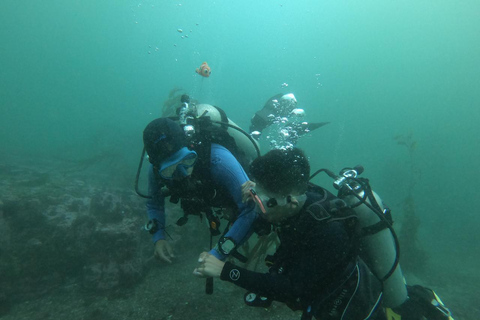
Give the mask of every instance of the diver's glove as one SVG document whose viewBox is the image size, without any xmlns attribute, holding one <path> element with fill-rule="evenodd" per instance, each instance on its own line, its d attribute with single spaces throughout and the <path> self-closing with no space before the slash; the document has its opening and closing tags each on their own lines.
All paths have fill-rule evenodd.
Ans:
<svg viewBox="0 0 480 320">
<path fill-rule="evenodd" d="M 408 298 L 403 304 L 396 308 L 386 310 L 387 315 L 387 319 L 404 320 L 453 320 L 450 310 L 446 307 L 436 293 L 432 290 L 419 285 L 409 286 L 407 284 Z"/>
</svg>

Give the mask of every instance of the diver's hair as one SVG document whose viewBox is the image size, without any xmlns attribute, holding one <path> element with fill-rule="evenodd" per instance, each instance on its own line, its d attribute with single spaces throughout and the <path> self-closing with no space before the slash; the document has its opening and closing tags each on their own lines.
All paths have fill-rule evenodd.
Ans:
<svg viewBox="0 0 480 320">
<path fill-rule="evenodd" d="M 254 160 L 250 167 L 250 172 L 255 182 L 261 185 L 267 191 L 282 195 L 287 195 L 293 192 L 302 193 L 306 191 L 310 173 L 310 166 L 308 160 L 303 151 L 297 148 L 282 150 L 278 149 L 269 151 L 268 153 Z"/>
</svg>

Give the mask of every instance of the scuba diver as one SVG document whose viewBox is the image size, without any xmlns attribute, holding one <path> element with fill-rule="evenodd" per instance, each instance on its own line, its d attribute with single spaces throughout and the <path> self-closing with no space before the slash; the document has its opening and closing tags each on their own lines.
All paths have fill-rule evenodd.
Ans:
<svg viewBox="0 0 480 320">
<path fill-rule="evenodd" d="M 247 259 L 236 250 L 257 228 L 253 224 L 257 217 L 254 206 L 242 202 L 241 185 L 249 181 L 246 171 L 253 160 L 260 155 L 258 143 L 254 136 L 248 134 L 230 120 L 222 109 L 206 104 L 197 104 L 187 95 L 181 95 L 181 105 L 176 108 L 177 116 L 155 119 L 146 126 L 143 133 L 144 148 L 137 173 L 135 189 L 140 196 L 147 198 L 147 211 L 149 219 L 144 228 L 151 233 L 154 246 L 154 256 L 171 264 L 174 254 L 173 250 L 167 239 L 165 209 L 165 199 L 169 198 L 171 203 L 180 203 L 185 215 L 176 222 L 178 226 L 186 223 L 189 215 L 206 216 L 209 223 L 211 236 L 219 235 L 220 218 L 225 218 L 230 222 L 215 247 L 209 253 L 221 260 L 225 260 L 227 256 L 232 256 L 243 262 Z M 300 109 L 295 109 L 296 100 L 292 93 L 270 99 L 271 105 L 266 107 L 255 116 L 255 130 L 264 130 L 270 123 L 260 124 L 261 120 L 268 113 L 274 112 L 277 117 L 301 117 L 305 113 Z M 145 153 L 146 151 L 150 163 L 148 171 L 148 195 L 142 194 L 137 187 Z M 308 131 L 307 128 L 317 128 L 327 123 L 309 125 L 306 121 L 289 128 L 303 133 L 289 135 L 296 138 L 287 141 L 295 144 L 299 135 Z M 207 293 L 212 293 L 212 286 L 207 282 Z"/>
<path fill-rule="evenodd" d="M 270 223 L 277 233 L 281 243 L 273 256 L 267 256 L 268 273 L 255 272 L 218 259 L 205 251 L 199 258 L 199 265 L 193 273 L 200 277 L 217 277 L 248 290 L 245 299 L 246 304 L 251 306 L 268 307 L 274 300 L 286 303 L 291 309 L 303 311 L 301 319 L 354 320 L 367 319 L 386 320 L 442 320 L 453 319 L 449 311 L 432 290 L 419 286 L 406 286 L 394 250 L 392 235 L 388 232 L 391 226 L 386 208 L 378 197 L 370 188 L 366 179 L 357 178 L 361 168 L 343 170 L 338 176 L 329 171 L 326 173 L 335 178 L 334 186 L 340 191 L 338 197 L 321 187 L 309 182 L 320 170 L 310 177 L 310 166 L 307 158 L 301 150 L 295 148 L 284 150 L 273 150 L 253 161 L 249 172 L 255 182 L 250 181 L 243 185 L 243 200 L 254 205 L 259 216 Z M 368 209 L 377 222 L 373 223 L 362 216 Z M 371 240 L 376 242 L 375 248 Z"/>
<path fill-rule="evenodd" d="M 221 109 L 207 104 L 194 105 L 186 94 L 182 98 L 182 105 L 177 111 L 178 117 L 160 118 L 151 121 L 143 131 L 144 152 L 146 151 L 150 164 L 148 171 L 148 190 L 147 211 L 149 220 L 144 228 L 152 234 L 155 256 L 164 261 L 171 263 L 174 253 L 167 239 L 165 212 L 165 199 L 169 198 L 171 203 L 180 203 L 185 215 L 177 221 L 178 226 L 186 223 L 189 215 L 207 216 L 212 235 L 219 235 L 220 217 L 225 217 L 227 212 L 232 213 L 234 222 L 231 226 L 226 228 L 220 242 L 209 252 L 220 260 L 224 260 L 229 254 L 236 255 L 236 248 L 251 234 L 251 226 L 256 217 L 255 208 L 242 202 L 241 185 L 249 180 L 244 168 L 259 154 L 258 145 L 250 136 L 229 120 Z M 137 175 L 136 188 L 138 188 L 138 179 L 141 169 L 141 161 Z M 223 246 L 225 238 L 229 239 L 225 247 Z M 238 254 L 239 259 L 245 258 Z"/>
<path fill-rule="evenodd" d="M 279 128 L 285 141 L 280 142 L 280 145 L 287 143 L 291 146 L 295 146 L 299 137 L 309 132 L 328 124 L 329 122 L 308 123 L 301 118 L 305 115 L 304 109 L 297 108 L 297 101 L 293 93 L 288 93 L 286 94 L 278 94 L 268 99 L 263 108 L 255 113 L 251 120 L 250 133 L 255 139 L 259 139 L 263 130 L 276 123 L 282 124 L 282 128 Z"/>
</svg>

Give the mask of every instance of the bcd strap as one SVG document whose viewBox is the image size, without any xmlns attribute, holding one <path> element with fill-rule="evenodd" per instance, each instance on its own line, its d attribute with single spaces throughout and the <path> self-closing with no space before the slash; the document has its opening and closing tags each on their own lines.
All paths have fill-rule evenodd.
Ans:
<svg viewBox="0 0 480 320">
<path fill-rule="evenodd" d="M 213 107 L 216 108 L 219 113 L 221 118 L 221 122 L 224 123 L 228 123 L 229 121 L 227 116 L 224 110 L 216 106 Z M 228 128 L 229 127 L 223 124 L 221 125 L 222 129 L 227 130 Z"/>
<path fill-rule="evenodd" d="M 326 200 L 328 194 L 324 193 L 324 197 L 314 202 L 307 207 L 306 212 L 310 214 L 314 219 L 318 221 L 322 221 L 330 219 L 332 217 L 328 210 L 325 208 L 324 204 Z"/>
<path fill-rule="evenodd" d="M 382 210 L 375 197 L 369 183 L 369 180 L 365 178 L 358 178 L 358 180 L 361 180 L 364 188 L 364 190 L 367 195 L 367 196 L 370 201 L 372 206 L 379 211 L 382 212 Z"/>
<path fill-rule="evenodd" d="M 351 218 L 357 218 L 354 212 L 352 211 L 344 200 L 337 198 L 327 201 L 327 193 L 324 193 L 324 197 L 318 200 L 307 207 L 306 212 L 310 214 L 315 220 L 320 221 L 327 221 L 343 220 Z"/>
<path fill-rule="evenodd" d="M 381 231 L 390 227 L 393 223 L 393 219 L 391 213 L 391 211 L 387 206 L 384 211 L 385 220 L 382 220 L 372 225 L 362 228 L 359 235 L 361 237 L 375 234 Z"/>
<path fill-rule="evenodd" d="M 375 234 L 389 227 L 387 222 L 382 220 L 372 225 L 362 228 L 359 235 L 361 237 Z"/>
<path fill-rule="evenodd" d="M 210 149 L 211 143 L 216 143 L 224 147 L 231 152 L 240 163 L 245 170 L 247 170 L 249 162 L 245 160 L 245 152 L 238 147 L 236 142 L 229 132 L 229 120 L 224 110 L 216 106 L 213 107 L 218 111 L 220 117 L 220 121 L 212 121 L 209 115 L 203 116 L 196 119 L 197 137 L 197 147 L 207 148 Z M 208 155 L 206 151 L 204 159 L 210 159 L 210 152 L 208 149 Z"/>
</svg>

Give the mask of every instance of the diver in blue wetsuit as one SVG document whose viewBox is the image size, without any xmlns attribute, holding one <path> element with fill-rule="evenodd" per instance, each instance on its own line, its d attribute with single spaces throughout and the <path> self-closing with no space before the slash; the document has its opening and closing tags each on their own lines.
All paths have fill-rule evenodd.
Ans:
<svg viewBox="0 0 480 320">
<path fill-rule="evenodd" d="M 150 198 L 147 202 L 147 211 L 150 220 L 146 227 L 152 235 L 155 247 L 154 252 L 155 256 L 169 263 L 174 256 L 173 250 L 166 238 L 165 198 L 169 197 L 171 202 L 180 202 L 185 214 L 184 218 L 179 220 L 177 224 L 184 224 L 189 215 L 198 215 L 204 212 L 209 221 L 211 233 L 218 236 L 218 218 L 212 208 L 227 208 L 235 213 L 234 222 L 210 253 L 218 259 L 223 260 L 231 253 L 236 253 L 235 248 L 247 238 L 251 232 L 251 226 L 257 215 L 253 206 L 243 203 L 241 189 L 242 184 L 249 180 L 247 175 L 242 167 L 230 150 L 217 143 L 205 141 L 194 144 L 188 142 L 181 124 L 168 118 L 160 118 L 153 121 L 146 126 L 143 135 L 144 146 L 150 161 L 148 185 Z M 212 138 L 210 132 L 207 137 Z"/>
</svg>

